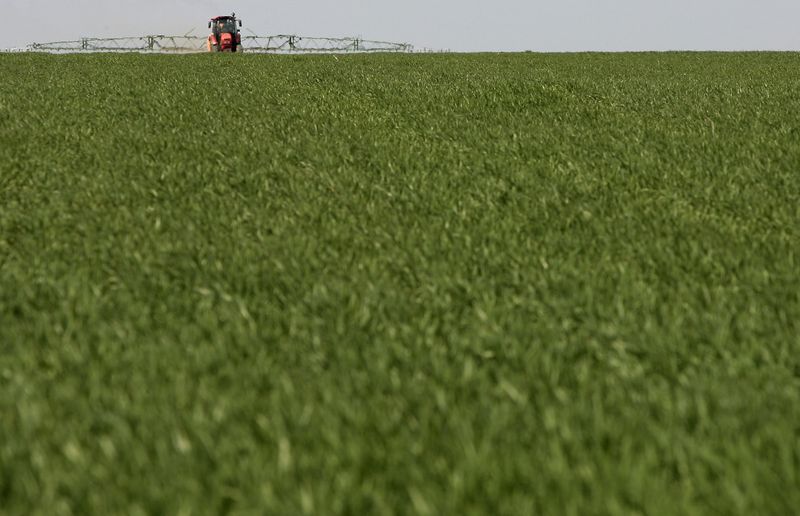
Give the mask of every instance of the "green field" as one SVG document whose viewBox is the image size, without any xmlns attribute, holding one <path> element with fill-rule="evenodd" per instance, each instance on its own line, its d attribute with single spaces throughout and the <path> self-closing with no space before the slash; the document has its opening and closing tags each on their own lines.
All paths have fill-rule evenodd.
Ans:
<svg viewBox="0 0 800 516">
<path fill-rule="evenodd" d="M 0 514 L 514 514 L 790 514 L 800 507 L 800 54 L 745 54 L 245 56 L 0 55 Z"/>
</svg>

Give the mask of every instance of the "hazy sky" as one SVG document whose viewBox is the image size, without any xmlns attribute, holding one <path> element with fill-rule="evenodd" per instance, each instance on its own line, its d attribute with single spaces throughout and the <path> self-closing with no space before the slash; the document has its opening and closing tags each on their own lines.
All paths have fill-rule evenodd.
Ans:
<svg viewBox="0 0 800 516">
<path fill-rule="evenodd" d="M 204 36 L 208 17 L 236 11 L 243 20 L 246 28 L 260 35 L 286 33 L 310 36 L 351 36 L 411 43 L 416 46 L 459 51 L 534 50 L 538 51 L 707 49 L 714 50 L 767 49 L 800 50 L 800 0 L 366 0 L 315 0 L 299 1 L 231 0 L 0 0 L 6 28 L 0 32 L 0 48 L 24 46 L 34 41 L 41 42 L 90 36 L 100 37 L 193 32 Z"/>
</svg>

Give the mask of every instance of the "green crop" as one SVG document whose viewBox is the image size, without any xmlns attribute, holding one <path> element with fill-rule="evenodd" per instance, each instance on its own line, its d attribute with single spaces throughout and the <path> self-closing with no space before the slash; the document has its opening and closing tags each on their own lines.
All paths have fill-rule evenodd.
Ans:
<svg viewBox="0 0 800 516">
<path fill-rule="evenodd" d="M 800 59 L 797 54 L 737 54 L 252 56 L 0 55 L 0 514 L 790 514 L 800 507 Z"/>
</svg>

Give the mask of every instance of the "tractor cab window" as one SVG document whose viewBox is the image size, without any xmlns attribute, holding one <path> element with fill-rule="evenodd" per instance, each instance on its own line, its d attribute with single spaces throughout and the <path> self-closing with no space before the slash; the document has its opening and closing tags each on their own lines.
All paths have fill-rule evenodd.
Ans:
<svg viewBox="0 0 800 516">
<path fill-rule="evenodd" d="M 221 33 L 236 33 L 236 25 L 234 19 L 227 19 L 223 20 L 218 20 L 217 25 L 217 31 Z"/>
</svg>

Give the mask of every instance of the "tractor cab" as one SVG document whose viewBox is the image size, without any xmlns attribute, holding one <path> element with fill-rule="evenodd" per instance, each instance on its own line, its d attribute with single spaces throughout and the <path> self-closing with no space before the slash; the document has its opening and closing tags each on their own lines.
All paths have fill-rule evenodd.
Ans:
<svg viewBox="0 0 800 516">
<path fill-rule="evenodd" d="M 211 19 L 208 24 L 211 33 L 208 37 L 208 50 L 211 52 L 234 52 L 241 51 L 240 47 L 241 43 L 241 35 L 239 29 L 242 25 L 242 20 L 237 20 L 235 13 L 229 16 L 219 16 Z"/>
</svg>

